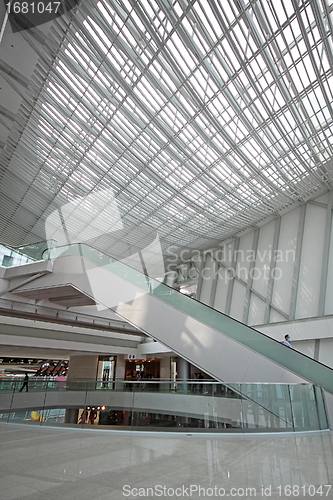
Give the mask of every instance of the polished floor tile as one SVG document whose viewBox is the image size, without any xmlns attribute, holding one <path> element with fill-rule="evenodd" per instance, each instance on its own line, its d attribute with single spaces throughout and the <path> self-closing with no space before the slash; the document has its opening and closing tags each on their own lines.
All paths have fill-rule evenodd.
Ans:
<svg viewBox="0 0 333 500">
<path fill-rule="evenodd" d="M 169 433 L 121 433 L 108 430 L 37 426 L 10 423 L 0 425 L 0 500 L 74 500 L 114 500 L 140 498 L 247 498 L 251 497 L 276 499 L 296 498 L 306 500 L 310 498 L 333 500 L 333 432 L 323 432 L 303 434 L 227 435 L 193 435 Z"/>
</svg>

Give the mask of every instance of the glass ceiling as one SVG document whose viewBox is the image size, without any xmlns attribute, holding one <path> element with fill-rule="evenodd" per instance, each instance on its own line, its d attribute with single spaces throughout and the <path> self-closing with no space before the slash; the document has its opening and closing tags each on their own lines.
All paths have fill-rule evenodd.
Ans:
<svg viewBox="0 0 333 500">
<path fill-rule="evenodd" d="M 104 0 L 96 1 L 84 0 L 80 6 L 56 21 L 42 49 L 28 95 L 22 105 L 1 161 L 3 169 L 1 188 L 5 209 L 0 238 L 10 244 L 32 243 L 45 237 L 45 220 L 52 211 L 65 204 L 92 193 L 112 189 L 125 227 L 145 227 L 144 235 L 157 232 L 164 250 L 171 245 L 181 248 L 207 248 L 278 212 L 284 208 L 313 196 L 319 189 L 332 189 L 333 167 L 333 82 L 332 17 L 333 5 L 331 0 L 175 0 Z"/>
</svg>

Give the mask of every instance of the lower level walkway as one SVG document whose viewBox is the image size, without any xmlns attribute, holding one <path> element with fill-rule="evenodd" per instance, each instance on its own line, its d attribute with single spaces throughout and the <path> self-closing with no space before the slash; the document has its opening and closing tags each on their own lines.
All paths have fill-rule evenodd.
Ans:
<svg viewBox="0 0 333 500">
<path fill-rule="evenodd" d="M 0 500 L 118 500 L 128 498 L 223 498 L 269 498 L 274 500 L 283 498 L 316 499 L 333 498 L 333 433 L 328 432 L 268 435 L 183 435 L 172 433 L 117 432 L 94 429 L 79 429 L 2 423 L 0 429 Z M 290 495 L 289 485 L 294 488 Z"/>
</svg>

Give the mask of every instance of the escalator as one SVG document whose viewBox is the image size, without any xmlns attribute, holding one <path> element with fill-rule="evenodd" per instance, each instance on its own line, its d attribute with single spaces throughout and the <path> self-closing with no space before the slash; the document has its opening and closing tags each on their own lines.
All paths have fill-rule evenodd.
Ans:
<svg viewBox="0 0 333 500">
<path fill-rule="evenodd" d="M 130 323 L 219 381 L 226 381 L 236 383 L 289 383 L 311 382 L 333 393 L 333 370 L 309 357 L 289 348 L 248 326 L 204 304 L 189 297 L 129 266 L 83 244 L 74 244 L 54 250 L 52 271 L 15 288 L 14 293 L 31 298 L 35 296 L 40 298 L 64 287 L 70 287 L 94 301 L 99 309 L 108 308 Z"/>
</svg>

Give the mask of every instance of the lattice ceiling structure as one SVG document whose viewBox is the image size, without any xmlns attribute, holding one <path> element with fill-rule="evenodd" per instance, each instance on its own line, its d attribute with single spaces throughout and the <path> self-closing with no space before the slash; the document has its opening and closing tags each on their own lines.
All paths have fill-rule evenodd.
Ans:
<svg viewBox="0 0 333 500">
<path fill-rule="evenodd" d="M 296 203 L 301 203 L 322 191 L 332 188 L 333 168 L 333 99 L 332 0 L 173 0 L 85 0 L 66 15 L 57 19 L 43 44 L 38 44 L 27 31 L 24 35 L 40 56 L 28 89 L 1 156 L 1 217 L 0 240 L 13 246 L 45 239 L 45 219 L 57 208 L 86 196 L 113 191 L 125 228 L 144 228 L 143 235 L 158 234 L 164 250 L 173 245 L 178 248 L 205 248 L 230 237 Z"/>
</svg>

